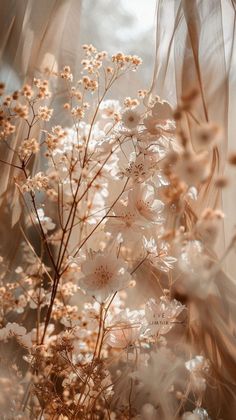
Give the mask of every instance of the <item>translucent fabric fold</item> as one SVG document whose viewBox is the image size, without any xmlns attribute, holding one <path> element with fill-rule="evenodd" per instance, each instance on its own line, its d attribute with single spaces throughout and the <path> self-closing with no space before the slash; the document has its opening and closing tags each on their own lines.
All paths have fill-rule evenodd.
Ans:
<svg viewBox="0 0 236 420">
<path fill-rule="evenodd" d="M 44 77 L 44 71 L 46 67 L 50 70 L 57 71 L 67 64 L 75 69 L 80 60 L 79 30 L 80 24 L 81 0 L 24 0 L 20 1 L 14 0 L 3 0 L 0 4 L 0 80 L 4 81 L 6 85 L 6 90 L 10 92 L 19 89 L 25 83 L 32 83 L 34 77 Z M 0 163 L 2 174 L 0 184 L 0 204 L 8 187 L 10 175 L 14 172 L 10 166 Z M 1 159 L 10 162 L 14 160 L 13 154 L 0 145 Z M 54 87 L 57 91 L 57 95 L 53 103 L 54 108 L 59 109 L 58 103 L 60 103 L 60 87 Z M 18 127 L 18 135 L 14 137 L 16 143 L 25 136 L 24 128 Z M 8 152 L 6 157 L 3 150 L 3 149 Z"/>
<path fill-rule="evenodd" d="M 197 124 L 210 121 L 216 123 L 223 128 L 223 141 L 213 149 L 211 156 L 211 176 L 208 183 L 201 188 L 194 210 L 197 217 L 205 207 L 221 208 L 226 215 L 216 252 L 222 256 L 233 235 L 235 227 L 235 203 L 236 197 L 235 170 L 226 169 L 226 163 L 229 152 L 236 150 L 236 120 L 235 116 L 236 98 L 236 2 L 231 0 L 157 0 L 156 59 L 151 93 L 169 101 L 174 108 L 180 104 L 181 97 L 189 93 L 193 88 L 197 88 L 199 95 L 194 106 L 192 115 L 186 113 L 186 121 L 185 130 L 191 141 L 194 150 L 196 146 L 191 132 Z M 236 365 L 235 335 L 236 325 L 235 312 L 236 290 L 235 276 L 236 272 L 235 254 L 232 250 L 227 259 L 226 265 L 218 274 L 215 280 L 217 295 L 208 297 L 208 302 L 189 302 L 190 315 L 189 332 L 189 339 L 196 351 L 204 352 L 211 361 L 213 368 L 213 376 L 219 385 L 218 393 L 208 394 L 208 403 L 212 405 L 212 410 L 218 418 L 233 419 L 232 414 L 236 409 L 235 395 L 236 385 L 235 377 Z M 225 173 L 232 176 L 229 186 L 221 195 L 215 187 L 215 177 Z M 220 397 L 218 401 L 214 400 L 214 396 Z"/>
<path fill-rule="evenodd" d="M 195 147 L 194 138 L 190 135 L 197 122 L 201 123 L 209 121 L 219 124 L 223 130 L 223 141 L 213 150 L 211 158 L 212 162 L 211 178 L 209 183 L 203 187 L 199 195 L 195 210 L 199 214 L 206 207 L 222 208 L 227 215 L 224 224 L 224 228 L 218 248 L 224 251 L 224 246 L 230 241 L 232 234 L 232 229 L 235 225 L 234 201 L 236 197 L 236 186 L 233 179 L 221 197 L 214 184 L 215 176 L 224 174 L 226 161 L 229 151 L 235 150 L 235 140 L 236 120 L 234 114 L 236 103 L 236 35 L 235 25 L 236 19 L 236 5 L 235 0 L 157 0 L 156 59 L 151 92 L 169 101 L 175 108 L 180 102 L 181 96 L 189 93 L 193 88 L 197 88 L 200 94 L 194 106 L 194 115 L 186 114 L 186 129 L 191 138 L 193 148 Z M 231 255 L 228 259 L 228 269 L 233 275 L 236 266 Z M 227 174 L 231 171 L 227 167 Z"/>
</svg>

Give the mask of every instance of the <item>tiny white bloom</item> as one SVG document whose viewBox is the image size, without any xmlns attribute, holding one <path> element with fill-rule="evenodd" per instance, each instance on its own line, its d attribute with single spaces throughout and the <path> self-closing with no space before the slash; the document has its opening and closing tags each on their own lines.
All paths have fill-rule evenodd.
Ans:
<svg viewBox="0 0 236 420">
<path fill-rule="evenodd" d="M 55 227 L 56 226 L 55 223 L 53 223 L 50 217 L 45 216 L 45 214 L 43 208 L 39 208 L 37 211 L 38 219 L 37 217 L 36 219 L 37 223 L 39 218 L 40 223 L 45 234 L 50 230 L 53 230 Z"/>
<path fill-rule="evenodd" d="M 194 409 L 193 413 L 198 416 L 199 420 L 205 420 L 209 419 L 210 420 L 207 412 L 204 408 L 200 407 L 199 407 L 195 409 Z"/>
<path fill-rule="evenodd" d="M 192 411 L 194 412 L 186 412 L 182 415 L 181 419 L 184 420 L 210 420 L 210 418 L 206 410 L 200 407 L 197 408 Z"/>
<path fill-rule="evenodd" d="M 199 355 L 197 355 L 192 359 L 186 362 L 185 365 L 186 367 L 190 372 L 198 370 L 199 368 L 201 369 L 203 365 L 205 360 L 203 356 Z"/>
</svg>

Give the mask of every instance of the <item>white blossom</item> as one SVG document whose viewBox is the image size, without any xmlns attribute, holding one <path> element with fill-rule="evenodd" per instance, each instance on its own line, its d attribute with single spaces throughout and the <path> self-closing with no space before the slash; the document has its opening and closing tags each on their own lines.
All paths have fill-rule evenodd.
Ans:
<svg viewBox="0 0 236 420">
<path fill-rule="evenodd" d="M 103 253 L 99 251 L 89 257 L 81 266 L 81 270 L 84 275 L 85 276 L 80 279 L 79 286 L 87 293 L 93 296 L 100 302 L 104 302 L 111 294 L 116 292 L 120 290 L 125 287 L 129 287 L 130 276 L 127 270 L 127 264 L 113 253 L 105 252 Z"/>
<path fill-rule="evenodd" d="M 40 223 L 45 234 L 49 232 L 48 231 L 52 230 L 56 227 L 55 223 L 53 223 L 51 218 L 46 216 L 45 215 L 44 210 L 43 208 L 39 208 L 38 210 L 37 208 L 37 214 L 36 221 L 37 223 L 39 218 Z"/>
<path fill-rule="evenodd" d="M 110 320 L 110 325 L 107 326 L 108 331 L 109 331 L 107 339 L 107 343 L 112 347 L 119 348 L 126 348 L 132 345 L 137 341 L 139 337 L 141 332 L 142 320 L 144 314 L 143 311 L 131 311 L 127 308 L 122 311 L 117 315 Z"/>
<path fill-rule="evenodd" d="M 120 112 L 121 108 L 120 104 L 118 100 L 112 100 L 108 99 L 101 102 L 100 109 L 102 116 L 102 118 L 111 118 L 115 115 L 113 114 L 117 114 Z"/>
<path fill-rule="evenodd" d="M 131 242 L 136 241 L 141 239 L 142 233 L 142 228 L 138 217 L 137 212 L 133 206 L 129 205 L 125 205 L 120 202 L 115 206 L 113 211 L 114 215 L 108 219 L 105 225 L 105 230 L 115 236 L 118 236 L 120 233 L 123 241 L 127 241 Z"/>
<path fill-rule="evenodd" d="M 122 113 L 122 121 L 125 127 L 131 130 L 136 129 L 140 121 L 140 115 L 137 111 L 129 109 Z"/>
<path fill-rule="evenodd" d="M 160 213 L 163 211 L 164 205 L 161 201 L 155 198 L 155 194 L 154 187 L 148 184 L 137 184 L 135 188 L 131 190 L 128 197 L 128 201 L 131 205 L 133 207 L 137 210 L 138 214 L 147 221 L 151 222 L 155 222 L 160 220 Z"/>
<path fill-rule="evenodd" d="M 175 323 L 178 316 L 186 307 L 176 300 L 170 300 L 166 297 L 161 297 L 159 302 L 152 298 L 146 303 L 145 308 L 145 317 L 147 322 L 147 326 L 145 334 L 150 335 L 165 334 L 169 332 L 173 328 Z"/>
</svg>

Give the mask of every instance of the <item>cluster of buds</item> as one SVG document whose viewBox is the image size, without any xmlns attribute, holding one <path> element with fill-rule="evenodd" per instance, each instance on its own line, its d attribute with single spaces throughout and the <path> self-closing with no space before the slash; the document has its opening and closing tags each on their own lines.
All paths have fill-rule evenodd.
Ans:
<svg viewBox="0 0 236 420">
<path fill-rule="evenodd" d="M 50 120 L 53 113 L 53 109 L 51 108 L 46 107 L 48 106 L 40 106 L 38 110 L 38 115 L 39 119 L 43 120 L 44 121 L 48 121 Z"/>
<path fill-rule="evenodd" d="M 57 125 L 52 128 L 52 133 L 49 133 L 47 134 L 46 143 L 49 150 L 55 150 L 61 140 L 66 137 L 67 133 L 61 126 Z"/>
<path fill-rule="evenodd" d="M 85 76 L 82 78 L 82 82 L 85 90 L 91 91 L 94 92 L 98 87 L 98 82 L 95 80 L 91 79 L 87 76 Z"/>
<path fill-rule="evenodd" d="M 46 190 L 48 187 L 49 178 L 42 174 L 42 172 L 38 172 L 34 177 L 30 177 L 26 180 L 25 184 L 23 184 L 21 189 L 22 189 L 23 192 L 31 192 L 29 191 L 35 192 L 36 190 L 41 191 Z"/>
<path fill-rule="evenodd" d="M 9 119 L 5 119 L 0 109 L 0 141 L 1 139 L 3 140 L 7 138 L 9 136 L 15 132 L 16 128 L 13 124 L 12 125 Z"/>
<path fill-rule="evenodd" d="M 140 98 L 144 98 L 148 93 L 148 91 L 144 89 L 139 89 L 138 91 L 138 95 Z"/>
<path fill-rule="evenodd" d="M 39 150 L 39 144 L 37 140 L 38 139 L 32 138 L 30 139 L 28 139 L 24 140 L 22 144 L 19 148 L 19 155 L 22 160 L 24 160 L 28 158 L 33 154 L 36 154 Z"/>
<path fill-rule="evenodd" d="M 117 53 L 117 54 L 112 56 L 112 61 L 117 64 L 120 68 L 122 68 L 126 65 L 129 64 L 133 67 L 134 71 L 142 62 L 141 58 L 135 55 L 134 56 L 130 55 L 126 55 L 122 53 Z"/>
<path fill-rule="evenodd" d="M 77 106 L 72 108 L 71 113 L 73 116 L 78 118 L 79 119 L 83 119 L 85 114 L 84 109 L 84 108 L 80 106 Z"/>
<path fill-rule="evenodd" d="M 33 96 L 33 90 L 31 86 L 27 84 L 23 86 L 21 91 L 22 95 L 26 97 L 27 98 L 31 99 Z"/>
<path fill-rule="evenodd" d="M 81 64 L 83 65 L 84 69 L 85 70 L 90 74 L 96 73 L 98 69 L 102 67 L 102 63 L 107 57 L 107 52 L 105 51 L 101 51 L 103 52 L 99 52 L 94 55 L 90 54 L 92 53 L 86 54 L 86 58 L 82 60 Z"/>
<path fill-rule="evenodd" d="M 83 96 L 81 92 L 74 87 L 72 87 L 70 93 L 71 93 L 71 97 L 73 97 L 77 99 L 78 101 L 82 100 Z"/>
<path fill-rule="evenodd" d="M 129 97 L 126 97 L 124 101 L 124 106 L 127 108 L 134 108 L 138 106 L 139 105 L 139 101 L 135 98 L 133 99 Z"/>
<path fill-rule="evenodd" d="M 34 84 L 38 89 L 37 98 L 40 99 L 46 99 L 51 97 L 51 92 L 49 90 L 48 81 L 46 80 L 42 80 L 34 78 Z"/>
<path fill-rule="evenodd" d="M 27 105 L 17 104 L 13 109 L 13 110 L 18 117 L 25 119 L 27 119 L 29 114 L 29 110 Z"/>
<path fill-rule="evenodd" d="M 73 73 L 72 75 L 71 70 L 69 66 L 66 66 L 62 69 L 64 70 L 60 72 L 60 77 L 64 79 L 69 81 L 73 81 Z"/>
<path fill-rule="evenodd" d="M 86 55 L 96 54 L 97 53 L 97 49 L 91 44 L 87 45 L 88 44 L 84 44 L 83 47 L 82 47 Z"/>
</svg>

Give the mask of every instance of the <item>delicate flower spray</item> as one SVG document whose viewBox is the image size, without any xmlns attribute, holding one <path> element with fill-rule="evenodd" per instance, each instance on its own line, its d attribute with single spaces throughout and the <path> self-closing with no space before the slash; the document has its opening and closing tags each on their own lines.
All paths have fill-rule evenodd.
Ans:
<svg viewBox="0 0 236 420">
<path fill-rule="evenodd" d="M 213 178 L 211 158 L 220 141 L 220 131 L 214 123 L 202 124 L 195 122 L 192 138 L 186 129 L 185 117 L 194 113 L 193 103 L 185 98 L 175 111 L 168 102 L 156 97 L 149 97 L 147 91 L 139 91 L 138 98 L 125 98 L 123 103 L 105 97 L 125 73 L 136 70 L 141 63 L 141 58 L 120 53 L 109 58 L 106 52 L 98 52 L 93 45 L 83 45 L 84 52 L 82 77 L 77 81 L 68 65 L 58 72 L 47 72 L 46 80 L 34 79 L 33 85 L 24 85 L 19 91 L 6 95 L 1 84 L 0 131 L 1 146 L 10 151 L 8 157 L 0 162 L 10 168 L 9 188 L 6 197 L 12 216 L 12 225 L 18 227 L 21 233 L 20 246 L 16 266 L 9 269 L 8 261 L 1 257 L 0 298 L 0 341 L 1 357 L 0 382 L 3 393 L 0 399 L 1 413 L 8 419 L 136 419 L 155 420 L 220 418 L 208 395 L 219 395 L 225 377 L 229 388 L 230 378 L 224 371 L 220 343 L 220 323 L 227 329 L 227 317 L 216 313 L 214 304 L 222 292 L 219 276 L 221 263 L 234 244 L 234 239 L 219 262 L 211 245 L 218 235 L 223 214 L 215 208 L 198 208 Z M 64 127 L 50 101 L 57 95 L 49 90 L 55 78 L 64 86 L 65 98 L 62 111 L 67 123 Z M 211 326 L 215 315 L 219 322 L 212 337 Z M 228 356 L 233 361 L 233 355 L 229 347 Z M 5 396 L 12 394 L 12 401 Z"/>
</svg>

